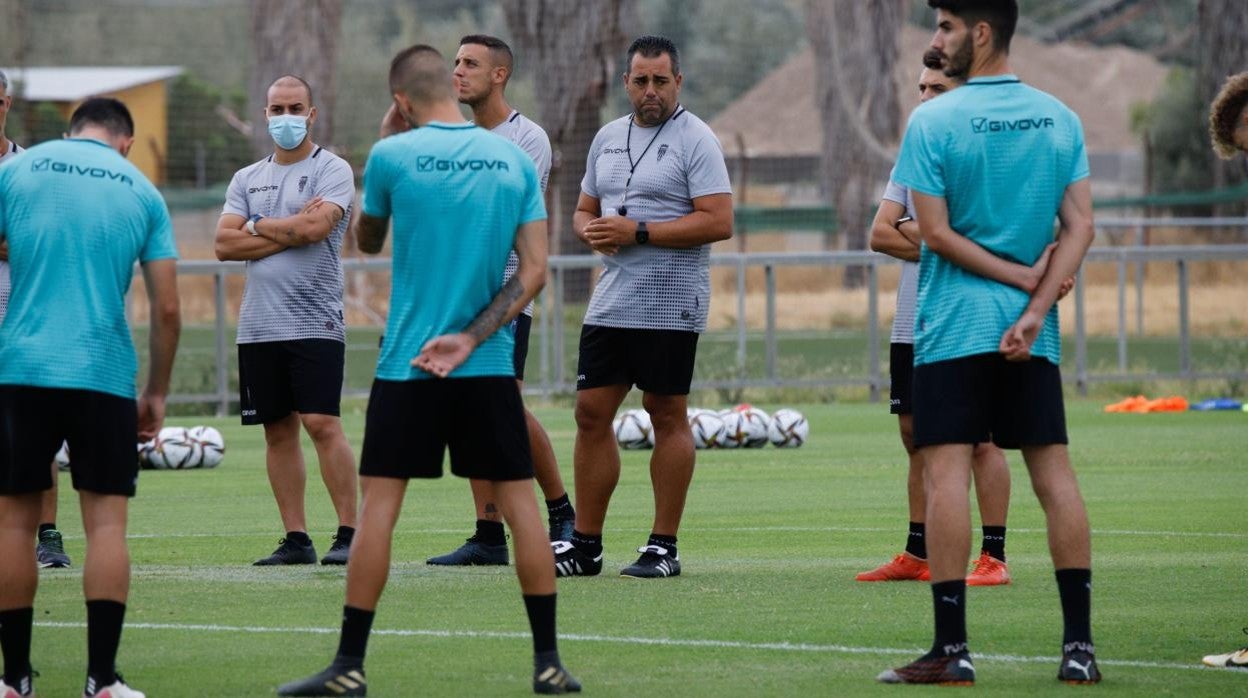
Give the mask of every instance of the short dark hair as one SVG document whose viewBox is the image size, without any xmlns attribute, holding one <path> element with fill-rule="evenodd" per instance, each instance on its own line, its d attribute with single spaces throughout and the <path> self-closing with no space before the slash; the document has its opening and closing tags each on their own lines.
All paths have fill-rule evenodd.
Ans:
<svg viewBox="0 0 1248 698">
<path fill-rule="evenodd" d="M 627 51 L 626 62 L 627 68 L 631 71 L 631 65 L 634 55 L 639 53 L 646 58 L 656 58 L 665 53 L 669 55 L 673 75 L 680 75 L 679 60 L 679 51 L 673 42 L 666 37 L 655 35 L 646 35 L 633 40 Z"/>
<path fill-rule="evenodd" d="M 452 97 L 452 78 L 441 53 L 431 46 L 424 44 L 417 44 L 402 50 L 392 60 L 389 73 L 389 86 L 392 93 L 403 94 L 414 101 L 431 102 Z"/>
<path fill-rule="evenodd" d="M 467 44 L 480 45 L 488 48 L 496 65 L 501 65 L 507 68 L 509 72 L 513 69 L 514 57 L 511 49 L 507 43 L 497 37 L 481 34 L 465 35 L 459 42 L 460 47 Z"/>
<path fill-rule="evenodd" d="M 1221 158 L 1228 159 L 1235 155 L 1239 149 L 1235 144 L 1233 136 L 1242 114 L 1248 105 L 1248 71 L 1231 76 L 1226 80 L 1211 106 L 1209 120 L 1209 129 L 1214 149 Z"/>
<path fill-rule="evenodd" d="M 294 81 L 302 85 L 306 90 L 308 97 L 308 107 L 315 105 L 312 86 L 302 77 L 294 74 L 284 74 L 276 79 L 269 85 L 269 89 L 281 82 L 290 81 Z"/>
<path fill-rule="evenodd" d="M 130 112 L 124 103 L 117 99 L 109 97 L 90 97 L 77 107 L 70 118 L 69 131 L 71 135 L 79 132 L 88 125 L 102 127 L 115 136 L 132 137 L 134 133 L 134 123 Z"/>
<path fill-rule="evenodd" d="M 983 21 L 988 23 L 992 29 L 995 49 L 1007 54 L 1016 28 L 1018 17 L 1018 6 L 1016 0 L 928 0 L 928 6 L 933 9 L 944 10 L 961 19 L 970 25 Z"/>
</svg>

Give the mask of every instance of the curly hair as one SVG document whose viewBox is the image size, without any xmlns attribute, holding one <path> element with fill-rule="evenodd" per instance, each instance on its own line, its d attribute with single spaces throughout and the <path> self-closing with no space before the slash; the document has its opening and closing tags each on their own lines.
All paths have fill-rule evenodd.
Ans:
<svg viewBox="0 0 1248 698">
<path fill-rule="evenodd" d="M 1209 131 L 1215 152 L 1223 159 L 1228 159 L 1234 156 L 1240 149 L 1235 145 L 1233 136 L 1242 113 L 1248 104 L 1248 72 L 1243 72 L 1228 78 L 1211 105 L 1209 120 Z"/>
</svg>

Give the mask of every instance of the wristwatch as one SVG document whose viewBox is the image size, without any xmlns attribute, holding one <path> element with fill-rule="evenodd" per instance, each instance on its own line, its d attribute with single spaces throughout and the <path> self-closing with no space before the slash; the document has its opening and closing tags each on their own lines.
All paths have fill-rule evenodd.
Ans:
<svg viewBox="0 0 1248 698">
<path fill-rule="evenodd" d="M 264 217 L 258 214 L 253 214 L 248 220 L 245 227 L 249 234 L 253 236 L 259 236 L 259 234 L 255 227 L 256 223 Z"/>
<path fill-rule="evenodd" d="M 636 243 L 639 245 L 647 244 L 649 238 L 649 234 L 647 224 L 643 221 L 637 223 L 635 238 Z"/>
<path fill-rule="evenodd" d="M 914 218 L 910 216 L 903 216 L 895 221 L 894 227 L 899 229 L 903 223 L 910 222 L 914 220 Z"/>
</svg>

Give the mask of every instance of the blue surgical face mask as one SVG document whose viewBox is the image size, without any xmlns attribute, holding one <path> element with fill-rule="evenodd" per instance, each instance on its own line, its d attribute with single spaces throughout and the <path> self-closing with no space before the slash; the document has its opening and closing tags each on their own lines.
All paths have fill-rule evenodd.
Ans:
<svg viewBox="0 0 1248 698">
<path fill-rule="evenodd" d="M 294 115 L 279 115 L 270 117 L 268 124 L 268 130 L 277 146 L 285 150 L 293 150 L 299 147 L 307 135 L 307 117 Z"/>
</svg>

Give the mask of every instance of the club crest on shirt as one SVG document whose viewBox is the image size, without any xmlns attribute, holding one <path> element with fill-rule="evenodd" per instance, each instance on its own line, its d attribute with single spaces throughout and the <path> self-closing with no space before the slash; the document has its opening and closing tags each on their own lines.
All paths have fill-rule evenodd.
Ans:
<svg viewBox="0 0 1248 698">
<path fill-rule="evenodd" d="M 299 193 L 303 193 L 308 180 L 308 176 L 304 175 L 299 179 L 297 187 Z"/>
<path fill-rule="evenodd" d="M 656 162 L 660 162 L 668 151 L 668 145 L 663 143 L 658 149 L 656 155 Z"/>
</svg>

